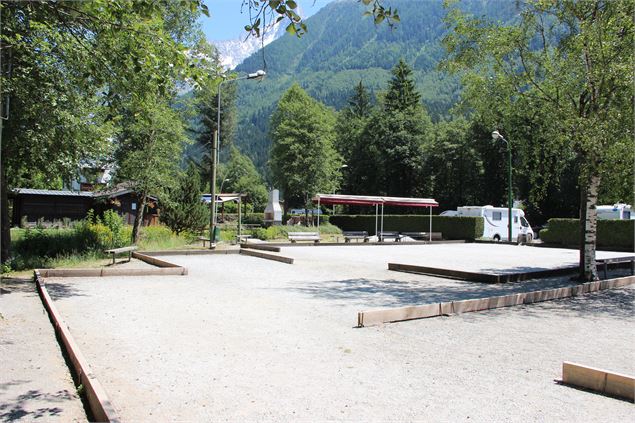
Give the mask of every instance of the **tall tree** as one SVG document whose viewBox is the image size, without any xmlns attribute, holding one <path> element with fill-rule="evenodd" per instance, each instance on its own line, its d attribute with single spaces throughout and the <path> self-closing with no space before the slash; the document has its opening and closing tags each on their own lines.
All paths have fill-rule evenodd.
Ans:
<svg viewBox="0 0 635 423">
<path fill-rule="evenodd" d="M 200 174 L 197 168 L 194 164 L 190 163 L 186 172 L 180 174 L 178 180 L 178 185 L 168 190 L 167 195 L 161 198 L 161 212 L 160 219 L 164 223 L 178 235 L 184 231 L 201 232 L 209 223 L 209 209 L 201 200 L 202 191 Z"/>
<path fill-rule="evenodd" d="M 373 106 L 369 92 L 360 80 L 348 102 L 348 106 L 341 110 L 338 116 L 335 129 L 336 135 L 335 145 L 346 166 L 343 171 L 343 184 L 342 188 L 345 192 L 356 194 L 365 193 L 366 177 L 372 170 L 368 169 L 369 161 L 364 159 L 369 143 L 362 135 L 373 110 Z"/>
<path fill-rule="evenodd" d="M 341 158 L 333 146 L 335 118 L 333 111 L 311 98 L 299 85 L 294 84 L 281 98 L 271 120 L 271 136 L 273 143 L 271 152 L 270 165 L 274 184 L 282 190 L 285 200 L 285 210 L 294 205 L 309 206 L 313 195 L 319 192 L 333 192 L 339 187 Z"/>
<path fill-rule="evenodd" d="M 258 210 L 263 211 L 267 201 L 267 189 L 261 176 L 257 171 L 252 161 L 246 156 L 240 153 L 238 149 L 232 146 L 230 149 L 229 159 L 219 172 L 221 184 L 225 180 L 225 191 L 246 194 L 247 196 L 247 201 L 253 205 L 254 211 Z"/>
<path fill-rule="evenodd" d="M 420 102 L 420 95 L 416 90 L 412 76 L 412 71 L 404 61 L 400 60 L 393 70 L 393 76 L 391 80 L 381 108 L 374 113 L 362 136 L 374 145 L 369 149 L 374 157 L 376 192 L 380 194 L 399 196 L 412 196 L 430 194 L 430 188 L 421 184 L 423 149 L 433 140 L 432 123 L 424 107 Z"/>
<path fill-rule="evenodd" d="M 449 69 L 463 72 L 467 99 L 479 113 L 489 118 L 493 129 L 498 128 L 510 139 L 514 139 L 517 130 L 505 118 L 513 114 L 529 117 L 552 149 L 565 148 L 574 155 L 579 168 L 581 238 L 580 261 L 580 275 L 583 280 L 598 280 L 595 258 L 596 240 L 596 207 L 602 172 L 611 166 L 609 151 L 619 151 L 621 146 L 632 146 L 633 87 L 632 80 L 635 58 L 633 54 L 635 1 L 631 0 L 616 1 L 594 0 L 581 1 L 567 0 L 546 1 L 528 0 L 519 4 L 520 16 L 512 27 L 467 16 L 456 7 L 447 15 L 451 31 L 445 40 L 449 55 Z M 492 119 L 491 109 L 498 112 L 498 118 Z"/>
</svg>

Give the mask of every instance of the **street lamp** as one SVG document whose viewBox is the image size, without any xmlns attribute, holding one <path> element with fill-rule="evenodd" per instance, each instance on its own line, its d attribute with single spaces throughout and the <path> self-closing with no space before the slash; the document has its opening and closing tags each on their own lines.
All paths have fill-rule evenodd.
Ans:
<svg viewBox="0 0 635 423">
<path fill-rule="evenodd" d="M 495 141 L 500 139 L 506 143 L 508 154 L 508 242 L 512 242 L 512 209 L 513 205 L 512 184 L 512 157 L 511 144 L 496 130 L 492 132 L 492 139 Z"/>
<path fill-rule="evenodd" d="M 245 76 L 233 79 L 225 79 L 219 83 L 218 90 L 217 117 L 217 126 L 215 140 L 212 140 L 212 152 L 211 175 L 211 179 L 210 183 L 211 187 L 211 197 L 212 203 L 210 221 L 210 249 L 215 248 L 215 235 L 217 223 L 216 190 L 216 172 L 218 157 L 218 152 L 220 141 L 221 102 L 221 88 L 224 83 L 247 79 L 256 80 L 261 80 L 267 73 L 263 70 L 259 70 L 256 72 L 247 74 Z"/>
</svg>

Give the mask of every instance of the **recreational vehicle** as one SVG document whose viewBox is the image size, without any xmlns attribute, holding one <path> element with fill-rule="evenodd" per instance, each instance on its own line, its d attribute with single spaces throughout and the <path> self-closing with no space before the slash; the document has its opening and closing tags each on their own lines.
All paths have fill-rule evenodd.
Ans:
<svg viewBox="0 0 635 423">
<path fill-rule="evenodd" d="M 484 228 L 482 238 L 498 241 L 507 241 L 508 235 L 508 208 L 496 207 L 489 205 L 487 206 L 466 206 L 457 208 L 457 216 L 480 216 L 484 218 Z M 512 241 L 519 240 L 521 235 L 526 235 L 526 242 L 531 242 L 535 237 L 532 229 L 525 217 L 523 210 L 512 207 Z"/>
<path fill-rule="evenodd" d="M 626 220 L 635 219 L 635 215 L 631 211 L 631 205 L 626 204 L 622 203 L 617 203 L 612 206 L 608 205 L 597 206 L 597 219 L 613 219 Z"/>
</svg>

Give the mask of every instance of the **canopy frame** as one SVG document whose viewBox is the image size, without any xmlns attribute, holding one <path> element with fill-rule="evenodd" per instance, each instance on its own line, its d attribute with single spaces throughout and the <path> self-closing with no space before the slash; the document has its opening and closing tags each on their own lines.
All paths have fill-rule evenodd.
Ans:
<svg viewBox="0 0 635 423">
<path fill-rule="evenodd" d="M 436 200 L 429 198 L 394 197 L 382 196 L 367 196 L 353 195 L 331 194 L 317 194 L 312 200 L 318 204 L 318 211 L 320 208 L 320 204 L 329 205 L 334 205 L 338 204 L 345 205 L 363 205 L 370 206 L 374 205 L 376 213 L 375 218 L 375 236 L 384 232 L 384 206 L 387 205 L 409 207 L 429 207 L 429 241 L 432 242 L 432 207 L 440 206 Z M 320 233 L 320 213 L 318 212 L 317 228 Z M 381 205 L 381 217 L 379 220 L 379 205 Z M 380 231 L 378 232 L 378 224 L 379 222 Z"/>
</svg>

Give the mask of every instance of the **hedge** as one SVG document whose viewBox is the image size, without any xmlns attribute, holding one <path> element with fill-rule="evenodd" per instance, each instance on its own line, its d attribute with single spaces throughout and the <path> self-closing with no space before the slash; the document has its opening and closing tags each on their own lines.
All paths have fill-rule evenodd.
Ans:
<svg viewBox="0 0 635 423">
<path fill-rule="evenodd" d="M 449 240 L 458 239 L 473 240 L 482 236 L 484 228 L 484 222 L 482 217 L 468 217 L 440 216 L 434 215 L 432 218 L 432 232 L 442 232 L 443 239 Z M 384 215 L 384 223 L 383 227 L 385 231 L 414 232 L 426 232 L 430 230 L 429 221 L 429 216 L 421 215 Z M 375 215 L 338 215 L 330 217 L 330 223 L 339 227 L 344 231 L 366 231 L 371 234 L 375 233 Z"/>
<path fill-rule="evenodd" d="M 635 231 L 635 220 L 598 220 L 597 235 L 597 246 L 603 248 L 611 248 L 626 249 L 633 251 L 634 247 Z M 548 221 L 548 227 L 540 231 L 540 237 L 544 242 L 569 246 L 574 246 L 579 247 L 580 235 L 579 219 L 573 219 L 553 218 Z"/>
</svg>

